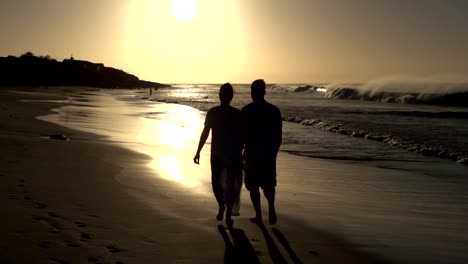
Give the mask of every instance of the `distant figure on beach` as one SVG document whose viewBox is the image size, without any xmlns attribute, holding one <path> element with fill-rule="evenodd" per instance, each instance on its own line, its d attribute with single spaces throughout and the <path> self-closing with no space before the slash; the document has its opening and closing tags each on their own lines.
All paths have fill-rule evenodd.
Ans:
<svg viewBox="0 0 468 264">
<path fill-rule="evenodd" d="M 204 129 L 201 134 L 197 151 L 193 161 L 199 165 L 200 157 L 200 153 L 209 135 L 210 129 L 212 130 L 211 155 L 210 161 L 212 176 L 211 174 L 212 187 L 219 209 L 216 219 L 219 221 L 223 220 L 224 211 L 226 214 L 226 224 L 231 227 L 233 223 L 231 216 L 234 203 L 239 202 L 241 186 L 242 186 L 242 150 L 243 146 L 241 138 L 241 114 L 240 110 L 231 106 L 230 103 L 234 95 L 233 87 L 228 82 L 221 86 L 219 91 L 220 105 L 212 108 L 207 112 Z M 226 192 L 223 191 L 223 186 L 226 186 Z"/>
<path fill-rule="evenodd" d="M 275 206 L 276 168 L 276 159 L 282 140 L 282 120 L 280 110 L 275 106 L 265 101 L 266 85 L 264 80 L 259 79 L 254 81 L 251 86 L 251 95 L 253 102 L 242 108 L 243 129 L 245 144 L 244 155 L 243 153 L 245 176 L 245 186 L 249 191 L 256 215 L 251 221 L 258 224 L 262 224 L 262 218 L 259 187 L 261 187 L 269 205 L 269 223 L 274 225 L 277 221 Z"/>
</svg>

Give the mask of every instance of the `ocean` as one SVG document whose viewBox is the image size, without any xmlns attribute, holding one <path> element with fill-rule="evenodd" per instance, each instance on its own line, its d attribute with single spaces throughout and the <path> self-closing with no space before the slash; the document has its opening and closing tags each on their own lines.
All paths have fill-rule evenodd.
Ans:
<svg viewBox="0 0 468 264">
<path fill-rule="evenodd" d="M 468 226 L 468 167 L 463 162 L 467 152 L 468 131 L 467 108 L 415 104 L 387 103 L 369 100 L 349 100 L 335 98 L 317 85 L 291 85 L 281 84 L 267 90 L 266 100 L 278 106 L 283 114 L 283 142 L 278 159 L 277 207 L 280 229 L 283 219 L 292 219 L 306 226 L 340 238 L 360 250 L 382 257 L 392 263 L 467 263 Z M 169 216 L 183 219 L 184 215 L 177 211 L 181 197 L 190 197 L 192 210 L 207 210 L 207 218 L 215 215 L 216 207 L 211 191 L 209 161 L 209 140 L 203 150 L 200 165 L 194 165 L 192 161 L 207 110 L 218 103 L 218 84 L 177 84 L 151 92 L 147 89 L 126 90 L 84 89 L 80 91 L 63 90 L 68 100 L 58 102 L 66 105 L 53 110 L 52 114 L 38 118 L 45 121 L 103 136 L 101 140 L 145 154 L 152 159 L 146 166 L 154 170 L 154 186 L 135 186 L 131 177 L 116 177 L 131 195 Z M 249 85 L 235 85 L 234 106 L 241 107 L 251 101 Z M 246 190 L 242 194 L 241 218 L 250 217 L 253 212 Z M 153 201 L 152 192 L 163 192 L 168 201 Z M 308 243 L 312 249 L 315 242 L 305 235 L 303 240 L 291 243 Z M 301 259 L 309 252 L 296 252 Z"/>
<path fill-rule="evenodd" d="M 412 155 L 407 152 L 454 160 L 463 163 L 468 163 L 468 107 L 435 106 L 404 103 L 381 103 L 389 98 L 376 97 L 376 100 L 353 100 L 341 99 L 344 91 L 348 91 L 352 88 L 336 88 L 332 90 L 323 84 L 305 85 L 281 84 L 268 87 L 266 99 L 281 109 L 284 121 L 303 125 L 297 126 L 290 124 L 286 126 L 283 150 L 293 154 L 319 158 L 346 160 L 394 160 L 411 162 L 420 159 L 420 155 Z M 184 104 L 206 111 L 218 103 L 218 90 L 220 85 L 206 85 L 178 84 L 155 92 L 150 100 Z M 235 85 L 236 92 L 232 105 L 240 108 L 251 101 L 249 84 Z M 329 133 L 321 133 L 314 128 L 337 133 L 346 137 L 338 137 Z M 408 94 L 399 94 L 397 98 L 416 98 L 416 96 Z"/>
</svg>

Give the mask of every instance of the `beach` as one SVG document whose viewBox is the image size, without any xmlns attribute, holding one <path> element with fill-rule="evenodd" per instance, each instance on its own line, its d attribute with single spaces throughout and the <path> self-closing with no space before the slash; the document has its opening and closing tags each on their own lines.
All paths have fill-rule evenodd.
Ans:
<svg viewBox="0 0 468 264">
<path fill-rule="evenodd" d="M 467 168 L 454 162 L 417 163 L 432 171 L 452 171 L 454 176 L 448 179 L 442 179 L 413 170 L 401 170 L 398 163 L 378 161 L 373 163 L 345 162 L 296 156 L 281 152 L 278 158 L 278 193 L 277 200 L 279 223 L 272 227 L 267 224 L 262 228 L 248 221 L 253 212 L 246 190 L 242 191 L 241 216 L 234 219 L 234 230 L 226 230 L 224 222 L 215 221 L 217 207 L 211 192 L 209 164 L 209 145 L 203 149 L 200 166 L 193 164 L 192 159 L 203 123 L 204 112 L 187 106 L 136 100 L 134 92 L 80 88 L 61 87 L 45 89 L 26 88 L 18 89 L 1 89 L 0 94 L 0 136 L 2 151 L 0 171 L 6 214 L 1 221 L 4 237 L 0 245 L 0 262 L 5 263 L 388 263 L 463 263 L 468 259 L 463 249 L 468 241 L 466 229 L 468 207 L 467 180 L 461 177 Z M 69 140 L 50 139 L 49 135 L 65 135 Z"/>
</svg>

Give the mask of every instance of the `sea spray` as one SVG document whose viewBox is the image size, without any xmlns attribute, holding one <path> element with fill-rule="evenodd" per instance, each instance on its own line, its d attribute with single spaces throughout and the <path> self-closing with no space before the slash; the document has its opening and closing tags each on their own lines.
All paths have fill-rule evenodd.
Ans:
<svg viewBox="0 0 468 264">
<path fill-rule="evenodd" d="M 386 78 L 370 81 L 365 83 L 352 85 L 336 83 L 330 84 L 326 86 L 327 91 L 326 96 L 331 98 L 342 99 L 367 100 L 388 103 L 440 105 L 447 106 L 468 107 L 468 81 L 466 77 L 454 76 L 447 76 L 443 77 L 433 77 L 421 78 L 399 77 Z"/>
</svg>

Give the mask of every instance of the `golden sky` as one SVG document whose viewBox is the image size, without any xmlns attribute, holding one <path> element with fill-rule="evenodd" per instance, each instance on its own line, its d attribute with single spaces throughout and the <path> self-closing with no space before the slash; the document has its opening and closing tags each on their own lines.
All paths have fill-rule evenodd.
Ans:
<svg viewBox="0 0 468 264">
<path fill-rule="evenodd" d="M 468 17 L 465 13 L 468 8 L 468 0 L 394 0 L 390 1 L 378 0 L 98 0 L 16 0 L 0 2 L 0 56 L 19 55 L 29 50 L 37 55 L 49 55 L 60 60 L 70 57 L 98 62 L 127 71 L 147 80 L 169 83 L 217 83 L 229 81 L 234 83 L 249 82 L 257 78 L 262 78 L 271 83 L 331 82 L 336 81 L 355 82 L 396 75 L 424 76 L 441 75 L 466 75 L 468 67 Z"/>
</svg>

